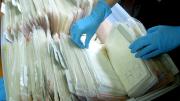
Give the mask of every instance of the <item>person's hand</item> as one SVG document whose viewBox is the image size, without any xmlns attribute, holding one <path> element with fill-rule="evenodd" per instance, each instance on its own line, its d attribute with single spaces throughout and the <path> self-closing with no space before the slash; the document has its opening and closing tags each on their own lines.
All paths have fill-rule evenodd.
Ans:
<svg viewBox="0 0 180 101">
<path fill-rule="evenodd" d="M 91 39 L 100 25 L 101 23 L 111 12 L 110 6 L 103 0 L 99 0 L 95 7 L 92 11 L 90 15 L 84 18 L 79 20 L 72 25 L 70 29 L 71 36 L 71 40 L 78 46 L 81 48 L 87 48 L 89 47 L 89 43 Z M 84 34 L 86 34 L 85 45 L 82 43 L 81 38 L 81 36 Z"/>
<path fill-rule="evenodd" d="M 2 77 L 0 77 L 0 101 L 6 101 L 6 96 L 4 84 L 4 81 Z"/>
<path fill-rule="evenodd" d="M 132 53 L 136 53 L 135 57 L 145 59 L 149 59 L 158 55 L 162 53 L 164 53 L 172 50 L 179 46 L 180 46 L 180 26 L 168 26 L 160 25 L 151 28 L 147 30 L 147 35 L 145 36 L 143 36 L 134 41 L 129 47 L 130 48 Z"/>
</svg>

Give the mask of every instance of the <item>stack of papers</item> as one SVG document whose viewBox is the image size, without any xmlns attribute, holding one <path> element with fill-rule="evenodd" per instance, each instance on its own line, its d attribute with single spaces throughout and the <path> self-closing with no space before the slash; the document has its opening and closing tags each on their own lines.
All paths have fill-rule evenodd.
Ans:
<svg viewBox="0 0 180 101">
<path fill-rule="evenodd" d="M 101 47 L 99 44 L 95 43 L 91 44 L 91 46 L 88 50 L 84 49 L 83 50 L 76 47 L 66 35 L 61 34 L 60 38 L 60 42 L 61 52 L 63 53 L 63 57 L 64 57 L 68 68 L 66 72 L 66 75 L 69 86 L 71 92 L 81 96 L 87 96 L 91 97 L 104 95 L 115 96 L 121 96 L 126 94 L 122 85 L 120 81 L 114 73 L 115 72 L 112 67 L 105 51 L 105 49 L 101 51 Z"/>
<path fill-rule="evenodd" d="M 131 44 L 123 37 L 124 36 L 120 33 L 124 31 L 122 31 L 117 28 L 113 30 L 109 36 L 106 43 L 107 50 L 109 57 L 114 69 L 118 75 L 124 86 L 130 97 L 131 96 L 137 96 L 142 94 L 140 93 L 144 93 L 143 91 L 147 91 L 153 84 L 157 82 L 157 78 L 156 77 L 146 65 L 147 64 L 144 64 L 142 60 L 135 58 L 133 54 L 131 53 L 129 48 L 127 47 Z M 123 26 L 119 26 L 117 27 L 121 27 Z M 127 32 L 126 34 L 128 34 Z M 140 91 L 141 89 L 142 91 Z"/>
</svg>

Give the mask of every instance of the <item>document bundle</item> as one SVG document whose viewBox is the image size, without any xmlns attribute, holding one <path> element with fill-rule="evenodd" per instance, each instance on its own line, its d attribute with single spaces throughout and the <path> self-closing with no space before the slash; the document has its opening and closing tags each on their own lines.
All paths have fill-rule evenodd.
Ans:
<svg viewBox="0 0 180 101">
<path fill-rule="evenodd" d="M 105 29 L 101 28 L 104 22 L 102 24 L 98 32 L 106 31 L 108 34 L 102 43 L 95 35 L 88 49 L 80 49 L 70 39 L 69 30 L 73 22 L 88 15 L 97 1 L 95 0 L 5 0 L 3 4 L 5 7 L 3 11 L 3 15 L 1 21 L 1 40 L 2 58 L 5 81 L 6 91 L 8 101 L 124 101 L 128 100 L 139 101 L 145 101 L 148 99 L 153 99 L 173 89 L 179 85 L 177 73 L 179 72 L 170 57 L 166 54 L 157 57 L 149 60 L 143 60 L 135 58 L 133 54 L 130 51 L 128 47 L 130 43 L 139 37 L 145 35 L 146 31 L 142 24 L 128 15 L 119 5 L 115 5 L 112 9 L 112 13 L 105 21 L 112 27 L 108 32 L 105 25 Z M 82 36 L 82 42 L 85 37 L 87 36 Z M 122 16 L 117 16 L 118 14 Z"/>
</svg>

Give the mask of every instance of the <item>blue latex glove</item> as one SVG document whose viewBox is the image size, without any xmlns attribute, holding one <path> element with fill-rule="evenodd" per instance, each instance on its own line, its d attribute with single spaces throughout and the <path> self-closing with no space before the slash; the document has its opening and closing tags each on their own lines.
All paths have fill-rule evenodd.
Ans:
<svg viewBox="0 0 180 101">
<path fill-rule="evenodd" d="M 3 78 L 0 78 L 0 101 L 6 101 L 6 96 L 5 91 Z"/>
<path fill-rule="evenodd" d="M 111 12 L 111 9 L 109 5 L 103 0 L 99 0 L 96 5 L 94 9 L 92 11 L 90 15 L 84 18 L 79 20 L 72 25 L 70 31 L 71 35 L 71 39 L 75 44 L 81 48 L 87 48 L 89 47 L 89 43 L 91 39 L 102 22 Z M 81 38 L 81 36 L 84 34 L 86 34 L 85 45 L 82 43 Z"/>
<path fill-rule="evenodd" d="M 147 35 L 139 38 L 132 43 L 129 48 L 130 48 L 132 53 L 136 53 L 135 57 L 144 59 L 148 59 L 156 56 L 162 53 L 164 53 L 170 51 L 179 46 L 180 46 L 180 26 L 168 26 L 161 25 L 153 27 L 149 29 L 148 28 Z"/>
</svg>

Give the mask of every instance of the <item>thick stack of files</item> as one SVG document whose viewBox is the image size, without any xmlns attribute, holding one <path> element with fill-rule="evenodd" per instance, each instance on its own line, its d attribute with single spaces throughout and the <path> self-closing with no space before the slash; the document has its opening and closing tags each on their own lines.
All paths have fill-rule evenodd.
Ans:
<svg viewBox="0 0 180 101">
<path fill-rule="evenodd" d="M 55 48 L 54 40 L 51 38 L 57 33 L 63 32 L 68 34 L 70 25 L 76 20 L 89 14 L 93 5 L 97 2 L 94 0 L 37 0 L 5 0 L 3 4 L 5 5 L 2 20 L 2 35 L 3 63 L 6 85 L 7 100 L 12 101 L 29 101 L 33 100 L 35 101 L 39 100 L 40 101 L 44 100 L 53 101 L 69 101 L 76 100 L 74 96 L 70 93 L 68 89 L 67 84 L 65 77 L 65 67 L 62 62 L 58 65 L 57 58 Z"/>
<path fill-rule="evenodd" d="M 154 59 L 147 61 L 143 61 L 134 57 L 128 49 L 128 45 L 137 38 L 145 34 L 145 30 L 142 24 L 133 19 L 126 14 L 120 6 L 117 7 L 119 11 L 113 10 L 113 12 L 107 20 L 113 25 L 112 28 L 104 41 L 105 44 L 100 44 L 98 40 L 94 37 L 90 45 L 89 49 L 79 49 L 71 40 L 69 34 L 69 29 L 72 23 L 78 19 L 88 15 L 96 1 L 92 0 L 41 0 L 37 1 L 33 0 L 21 0 L 17 1 L 6 0 L 5 3 L 6 7 L 2 22 L 2 57 L 6 88 L 7 98 L 8 101 L 66 101 L 124 101 L 132 97 L 139 97 L 149 92 L 152 92 L 164 87 L 175 80 L 174 76 L 179 72 L 172 61 L 167 55 L 163 55 Z M 114 11 L 119 12 L 123 20 L 119 21 Z M 82 39 L 86 37 L 83 35 Z"/>
<path fill-rule="evenodd" d="M 105 51 L 101 51 L 101 47 L 100 45 L 96 43 L 92 44 L 90 48 L 87 50 L 83 50 L 76 47 L 66 35 L 61 34 L 59 44 L 62 53 L 67 65 L 68 69 L 67 68 L 66 75 L 67 79 L 69 88 L 71 92 L 81 96 L 87 96 L 92 97 L 99 96 L 119 96 L 119 97 L 126 94 L 121 84 L 121 83 L 114 72 L 115 72 L 112 67 L 106 54 L 107 53 L 101 53 Z"/>
<path fill-rule="evenodd" d="M 35 22 L 34 19 L 39 19 L 43 16 L 48 16 L 48 20 L 49 20 L 51 34 L 59 33 L 62 32 L 69 33 L 69 29 L 72 23 L 78 19 L 83 17 L 89 14 L 93 6 L 97 1 L 95 0 L 37 0 L 5 0 L 4 3 L 6 5 L 5 9 L 6 7 L 5 15 L 8 15 L 9 21 L 6 22 L 8 23 L 6 27 L 9 27 L 14 30 L 17 29 L 14 27 L 20 27 L 24 25 L 22 24 L 26 24 L 30 25 L 27 27 L 31 27 L 33 25 L 38 26 L 37 24 L 40 22 Z"/>
</svg>

